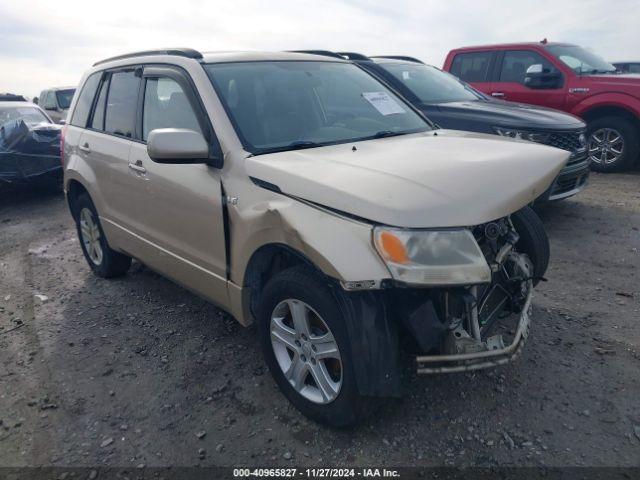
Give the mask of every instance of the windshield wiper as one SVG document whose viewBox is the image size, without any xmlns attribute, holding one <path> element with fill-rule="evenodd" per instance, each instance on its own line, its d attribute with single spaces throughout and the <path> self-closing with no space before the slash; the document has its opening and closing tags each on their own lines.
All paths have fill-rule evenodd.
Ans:
<svg viewBox="0 0 640 480">
<path fill-rule="evenodd" d="M 389 130 L 382 130 L 367 138 L 374 139 L 383 138 L 401 135 L 405 134 L 410 132 L 396 132 Z"/>
</svg>

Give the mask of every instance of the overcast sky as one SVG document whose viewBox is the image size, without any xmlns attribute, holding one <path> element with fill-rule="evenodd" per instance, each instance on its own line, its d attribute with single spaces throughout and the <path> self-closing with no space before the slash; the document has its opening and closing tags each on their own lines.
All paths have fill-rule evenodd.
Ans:
<svg viewBox="0 0 640 480">
<path fill-rule="evenodd" d="M 203 51 L 226 50 L 260 50 L 323 49 L 355 51 L 367 54 L 411 54 L 440 67 L 449 49 L 466 45 L 516 41 L 538 41 L 545 37 L 552 41 L 572 42 L 588 47 L 608 60 L 631 59 L 640 60 L 640 0 L 513 0 L 509 1 L 407 0 L 367 1 L 309 0 L 229 0 L 222 2 L 199 0 L 182 0 L 167 2 L 156 0 L 115 0 L 15 1 L 3 0 L 0 4 L 0 92 L 9 91 L 34 96 L 47 87 L 77 84 L 84 70 L 97 60 L 114 55 L 142 49 L 177 46 L 192 47 Z"/>
</svg>

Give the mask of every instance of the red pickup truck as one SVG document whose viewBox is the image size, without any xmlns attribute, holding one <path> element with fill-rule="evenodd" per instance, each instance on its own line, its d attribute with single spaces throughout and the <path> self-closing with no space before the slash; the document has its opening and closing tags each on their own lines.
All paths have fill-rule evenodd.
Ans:
<svg viewBox="0 0 640 480">
<path fill-rule="evenodd" d="M 615 67 L 591 52 L 579 46 L 565 43 L 552 43 L 545 40 L 538 43 L 524 43 L 469 47 L 452 50 L 447 57 L 443 68 L 486 94 L 496 98 L 515 102 L 540 105 L 569 112 L 587 121 L 588 150 L 594 170 L 606 172 L 627 168 L 637 161 L 640 151 L 640 75 L 616 73 Z"/>
</svg>

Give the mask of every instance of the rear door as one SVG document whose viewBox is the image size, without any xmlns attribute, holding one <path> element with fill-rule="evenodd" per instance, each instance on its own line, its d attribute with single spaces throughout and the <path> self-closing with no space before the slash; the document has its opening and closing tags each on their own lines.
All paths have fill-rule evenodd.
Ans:
<svg viewBox="0 0 640 480">
<path fill-rule="evenodd" d="M 486 94 L 490 94 L 492 87 L 491 78 L 495 63 L 496 52 L 492 51 L 478 51 L 476 52 L 467 52 L 457 53 L 453 59 L 450 70 L 450 73 L 470 84 L 478 90 Z"/>
<path fill-rule="evenodd" d="M 496 63 L 496 75 L 490 93 L 493 97 L 509 101 L 523 103 L 539 105 L 557 109 L 565 109 L 564 77 L 561 77 L 557 84 L 549 86 L 552 88 L 531 88 L 525 84 L 525 76 L 528 69 L 533 65 L 542 65 L 543 71 L 548 72 L 556 72 L 562 75 L 553 65 L 550 61 L 534 50 L 518 49 L 520 50 L 507 50 L 500 53 Z"/>
<path fill-rule="evenodd" d="M 80 153 L 85 159 L 96 179 L 95 186 L 98 190 L 98 195 L 102 200 L 98 212 L 103 220 L 103 226 L 107 231 L 107 236 L 119 239 L 127 237 L 127 232 L 139 233 L 140 227 L 134 214 L 132 198 L 135 194 L 135 188 L 139 186 L 135 178 L 130 172 L 128 166 L 129 153 L 133 142 L 135 123 L 136 108 L 139 94 L 141 68 L 138 74 L 133 66 L 129 68 L 105 72 L 102 77 L 87 128 L 83 132 L 79 144 Z M 135 254 L 127 243 L 127 253 Z"/>
<path fill-rule="evenodd" d="M 212 151 L 217 148 L 217 141 L 202 104 L 186 72 L 177 67 L 159 66 L 147 66 L 144 70 L 141 99 L 139 105 L 137 140 L 131 148 L 128 165 L 132 178 L 137 179 L 133 190 L 138 193 L 135 202 L 136 222 L 146 245 L 144 255 L 145 263 L 218 303 L 227 304 L 225 236 L 220 170 L 204 164 L 176 164 L 156 163 L 148 157 L 146 142 L 150 131 L 161 128 L 185 128 L 199 132 L 209 141 Z"/>
</svg>

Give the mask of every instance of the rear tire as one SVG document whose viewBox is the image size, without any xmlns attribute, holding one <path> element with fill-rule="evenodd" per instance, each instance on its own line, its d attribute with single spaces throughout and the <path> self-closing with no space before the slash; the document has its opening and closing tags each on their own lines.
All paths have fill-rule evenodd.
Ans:
<svg viewBox="0 0 640 480">
<path fill-rule="evenodd" d="M 550 256 L 550 247 L 548 238 L 542 221 L 532 208 L 527 206 L 516 212 L 511 215 L 511 220 L 516 231 L 520 237 L 519 241 L 514 245 L 517 251 L 528 255 L 534 266 L 534 285 L 536 285 L 544 275 L 548 267 Z"/>
<path fill-rule="evenodd" d="M 370 409 L 368 400 L 359 394 L 356 380 L 348 335 L 343 314 L 326 281 L 318 274 L 306 266 L 296 266 L 276 274 L 266 285 L 260 299 L 258 310 L 258 332 L 265 360 L 276 383 L 287 399 L 306 416 L 315 421 L 334 427 L 343 427 L 353 425 L 363 418 Z M 320 359 L 320 351 L 329 351 L 316 343 L 316 350 L 311 351 L 318 339 L 326 339 L 321 323 L 326 326 L 337 347 L 339 359 L 331 358 Z M 305 318 L 314 331 L 306 338 L 294 317 L 304 308 L 307 313 L 297 318 Z M 306 370 L 299 377 L 303 381 L 296 381 L 295 365 Z M 328 396 L 321 392 L 320 384 L 329 385 Z M 325 372 L 325 376 L 318 384 L 314 379 L 322 378 L 316 367 Z M 286 342 L 280 342 L 279 335 L 286 337 Z"/>
<path fill-rule="evenodd" d="M 606 173 L 623 170 L 630 167 L 638 158 L 640 151 L 640 134 L 636 126 L 630 121 L 624 118 L 613 116 L 609 116 L 596 119 L 588 124 L 587 133 L 588 154 L 591 160 L 591 168 L 595 171 Z"/>
<path fill-rule="evenodd" d="M 124 275 L 130 267 L 132 261 L 131 257 L 115 251 L 110 248 L 103 230 L 100 223 L 98 214 L 90 198 L 87 194 L 81 194 L 75 203 L 75 216 L 77 231 L 83 253 L 87 262 L 95 274 L 104 278 L 111 278 Z"/>
</svg>

